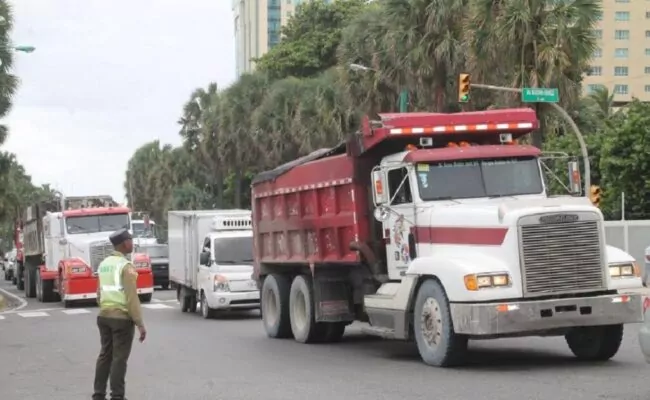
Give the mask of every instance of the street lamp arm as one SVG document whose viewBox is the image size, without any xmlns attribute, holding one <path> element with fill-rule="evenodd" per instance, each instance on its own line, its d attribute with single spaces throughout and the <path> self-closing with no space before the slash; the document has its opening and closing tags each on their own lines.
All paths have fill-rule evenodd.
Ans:
<svg viewBox="0 0 650 400">
<path fill-rule="evenodd" d="M 546 103 L 551 106 L 568 122 L 575 134 L 578 140 L 584 164 L 584 190 L 585 196 L 588 192 L 591 185 L 590 176 L 590 163 L 588 155 L 588 152 L 585 140 L 578 127 L 566 111 L 556 103 Z M 478 84 L 471 83 L 470 86 L 482 89 L 517 93 L 521 93 L 523 89 L 497 86 L 494 85 Z"/>
</svg>

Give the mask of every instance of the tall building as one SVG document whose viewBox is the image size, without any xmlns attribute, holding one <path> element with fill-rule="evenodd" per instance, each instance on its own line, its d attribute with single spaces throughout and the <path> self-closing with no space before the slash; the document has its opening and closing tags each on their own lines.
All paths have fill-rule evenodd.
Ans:
<svg viewBox="0 0 650 400">
<path fill-rule="evenodd" d="M 292 15 L 297 5 L 308 0 L 233 0 L 232 7 L 234 16 L 236 60 L 236 68 L 238 76 L 244 73 L 251 72 L 254 68 L 254 64 L 251 60 L 259 57 L 266 53 L 269 49 L 278 44 L 281 38 L 280 29 Z"/>
<path fill-rule="evenodd" d="M 605 86 L 614 96 L 614 102 L 619 104 L 631 101 L 633 97 L 643 101 L 650 101 L 650 0 L 602 0 L 603 12 L 598 26 L 599 46 L 592 59 L 590 74 L 585 77 L 583 84 L 586 95 L 591 92 L 599 85 Z"/>
</svg>

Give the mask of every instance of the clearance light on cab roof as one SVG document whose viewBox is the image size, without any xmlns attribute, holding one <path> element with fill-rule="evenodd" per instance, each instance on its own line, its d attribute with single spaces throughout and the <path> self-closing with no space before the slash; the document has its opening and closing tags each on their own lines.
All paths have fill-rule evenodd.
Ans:
<svg viewBox="0 0 650 400">
<path fill-rule="evenodd" d="M 448 133 L 461 133 L 466 132 L 470 133 L 475 132 L 500 130 L 502 131 L 525 130 L 530 130 L 534 126 L 532 122 L 524 122 L 520 123 L 510 123 L 488 124 L 460 125 L 439 126 L 429 127 L 394 128 L 389 131 L 391 135 L 429 134 L 434 133 L 439 133 L 443 134 Z"/>
</svg>

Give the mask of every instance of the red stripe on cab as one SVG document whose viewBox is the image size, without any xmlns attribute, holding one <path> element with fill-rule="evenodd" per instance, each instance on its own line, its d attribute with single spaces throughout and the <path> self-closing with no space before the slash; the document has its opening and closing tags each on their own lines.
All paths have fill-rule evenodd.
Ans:
<svg viewBox="0 0 650 400">
<path fill-rule="evenodd" d="M 427 244 L 441 244 L 498 246 L 502 245 L 508 230 L 507 228 L 449 227 L 416 227 L 415 232 L 418 243 Z"/>
</svg>

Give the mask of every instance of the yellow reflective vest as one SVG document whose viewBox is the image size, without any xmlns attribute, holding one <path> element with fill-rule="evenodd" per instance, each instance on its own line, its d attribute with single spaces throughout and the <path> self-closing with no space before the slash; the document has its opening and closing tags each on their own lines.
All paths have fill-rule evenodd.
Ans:
<svg viewBox="0 0 650 400">
<path fill-rule="evenodd" d="M 127 303 L 127 299 L 122 282 L 122 275 L 124 268 L 131 262 L 123 257 L 113 255 L 108 257 L 102 261 L 98 268 L 100 296 L 100 309 L 118 309 L 128 313 Z"/>
</svg>

